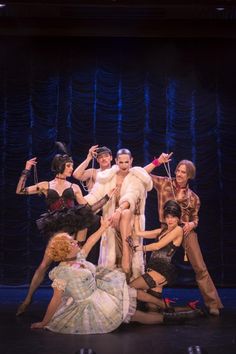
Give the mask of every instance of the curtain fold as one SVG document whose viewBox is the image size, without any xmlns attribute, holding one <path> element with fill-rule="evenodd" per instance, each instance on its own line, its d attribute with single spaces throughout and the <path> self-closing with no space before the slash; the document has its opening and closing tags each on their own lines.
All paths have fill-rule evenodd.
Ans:
<svg viewBox="0 0 236 354">
<path fill-rule="evenodd" d="M 76 166 L 84 160 L 91 145 L 97 144 L 111 148 L 114 155 L 120 147 L 130 148 L 134 158 L 134 165 L 145 165 L 162 152 L 174 152 L 171 167 L 173 176 L 177 162 L 183 159 L 191 159 L 197 166 L 197 177 L 190 185 L 201 199 L 200 220 L 197 232 L 206 263 L 216 283 L 220 285 L 235 285 L 236 262 L 235 257 L 236 241 L 233 233 L 236 227 L 235 208 L 235 175 L 233 171 L 236 147 L 236 102 L 235 98 L 236 86 L 236 52 L 234 40 L 174 40 L 140 39 L 74 39 L 10 38 L 0 40 L 1 57 L 0 62 L 0 162 L 1 167 L 0 186 L 1 209 L 0 214 L 0 265 L 0 284 L 19 285 L 29 283 L 33 273 L 42 258 L 46 243 L 35 227 L 35 221 L 45 209 L 44 198 L 36 196 L 16 196 L 15 191 L 18 179 L 27 159 L 36 156 L 38 161 L 37 168 L 40 181 L 52 179 L 50 165 L 56 150 L 55 141 L 65 141 L 72 154 Z M 156 192 L 152 191 L 148 196 L 146 214 L 146 229 L 158 227 Z M 194 284 L 194 275 L 190 266 L 179 259 L 180 284 Z M 165 176 L 164 166 L 154 172 Z M 27 183 L 34 184 L 33 172 Z"/>
</svg>

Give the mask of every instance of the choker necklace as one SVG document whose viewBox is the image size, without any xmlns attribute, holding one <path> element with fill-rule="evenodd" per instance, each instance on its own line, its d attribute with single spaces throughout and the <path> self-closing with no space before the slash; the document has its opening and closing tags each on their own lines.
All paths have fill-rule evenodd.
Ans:
<svg viewBox="0 0 236 354">
<path fill-rule="evenodd" d="M 73 256 L 75 257 L 67 258 L 63 261 L 66 261 L 64 262 L 73 261 L 77 259 L 77 256 Z"/>
<path fill-rule="evenodd" d="M 66 178 L 57 176 L 55 178 L 63 180 L 66 180 Z"/>
</svg>

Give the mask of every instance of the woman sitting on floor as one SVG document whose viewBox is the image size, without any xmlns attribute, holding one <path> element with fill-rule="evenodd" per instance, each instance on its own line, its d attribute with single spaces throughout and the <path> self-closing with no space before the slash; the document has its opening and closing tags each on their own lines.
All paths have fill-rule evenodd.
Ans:
<svg viewBox="0 0 236 354">
<path fill-rule="evenodd" d="M 82 247 L 66 233 L 59 233 L 52 238 L 47 248 L 48 256 L 55 261 L 61 261 L 61 263 L 51 271 L 49 276 L 53 282 L 52 286 L 54 290 L 53 296 L 49 304 L 45 315 L 42 321 L 31 325 L 31 329 L 42 328 L 46 328 L 54 332 L 72 334 L 84 334 L 107 333 L 112 331 L 119 327 L 122 322 L 136 321 L 141 323 L 150 324 L 159 324 L 164 322 L 169 319 L 181 320 L 185 317 L 192 317 L 195 311 L 191 310 L 181 313 L 166 313 L 150 312 L 146 313 L 136 310 L 136 299 L 158 305 L 157 299 L 141 290 L 137 290 L 128 286 L 126 282 L 125 274 L 118 269 L 112 271 L 104 268 L 97 268 L 91 263 L 86 260 L 87 255 L 109 225 L 108 220 L 101 220 L 101 228 L 91 236 Z"/>
</svg>

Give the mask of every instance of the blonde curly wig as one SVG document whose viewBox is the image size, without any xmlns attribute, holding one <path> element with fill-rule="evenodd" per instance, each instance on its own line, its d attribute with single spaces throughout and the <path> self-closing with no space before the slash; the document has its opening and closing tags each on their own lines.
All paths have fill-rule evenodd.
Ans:
<svg viewBox="0 0 236 354">
<path fill-rule="evenodd" d="M 53 260 L 54 261 L 64 261 L 67 257 L 73 247 L 71 243 L 71 237 L 66 233 L 58 233 L 51 239 L 47 247 L 46 252 L 47 256 Z"/>
</svg>

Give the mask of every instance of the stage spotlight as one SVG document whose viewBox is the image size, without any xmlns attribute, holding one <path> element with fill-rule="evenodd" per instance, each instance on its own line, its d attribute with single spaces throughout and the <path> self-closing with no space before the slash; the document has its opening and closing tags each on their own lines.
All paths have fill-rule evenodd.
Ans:
<svg viewBox="0 0 236 354">
<path fill-rule="evenodd" d="M 188 349 L 187 353 L 190 354 L 206 354 L 208 353 L 199 346 L 197 344 L 196 346 L 192 346 L 188 347 Z"/>
<path fill-rule="evenodd" d="M 77 354 L 97 354 L 92 350 L 94 349 L 88 348 L 82 348 L 78 351 L 74 353 Z"/>
</svg>

